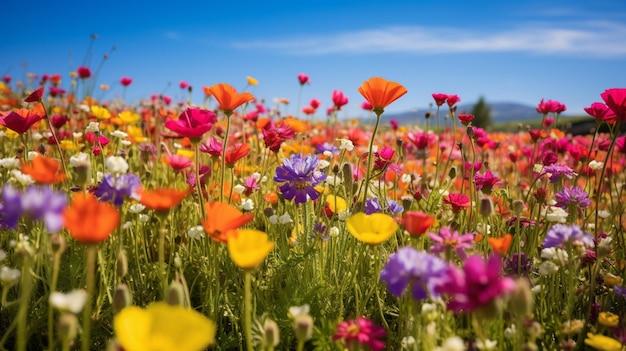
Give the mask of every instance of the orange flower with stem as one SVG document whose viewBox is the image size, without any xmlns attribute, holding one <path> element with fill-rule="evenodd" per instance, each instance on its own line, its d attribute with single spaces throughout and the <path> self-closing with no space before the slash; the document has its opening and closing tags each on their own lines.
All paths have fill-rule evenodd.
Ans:
<svg viewBox="0 0 626 351">
<path fill-rule="evenodd" d="M 56 184 L 65 181 L 67 177 L 59 161 L 38 154 L 31 162 L 30 164 L 24 164 L 21 170 L 23 173 L 29 175 L 35 182 L 45 184 Z"/>
<path fill-rule="evenodd" d="M 493 250 L 500 255 L 503 256 L 507 254 L 509 250 L 513 240 L 513 236 L 511 234 L 507 234 L 501 238 L 495 238 L 491 237 L 487 238 L 488 243 L 492 246 Z"/>
<path fill-rule="evenodd" d="M 86 244 L 86 263 L 85 267 L 86 281 L 87 301 L 83 310 L 83 321 L 82 350 L 89 350 L 90 346 L 90 329 L 92 304 L 91 301 L 95 285 L 95 268 L 97 252 L 97 244 L 108 239 L 110 235 L 119 225 L 121 216 L 112 204 L 99 202 L 93 194 L 80 192 L 73 195 L 71 205 L 64 211 L 63 216 L 64 224 L 72 237 L 79 242 Z"/>
<path fill-rule="evenodd" d="M 191 192 L 190 188 L 184 190 L 180 190 L 169 188 L 149 190 L 141 189 L 139 192 L 141 204 L 150 209 L 160 212 L 168 211 L 179 204 Z"/>
<path fill-rule="evenodd" d="M 370 141 L 368 152 L 368 157 L 366 175 L 364 179 L 365 183 L 363 197 L 363 204 L 365 204 L 369 190 L 370 174 L 372 165 L 373 147 L 376 134 L 382 114 L 387 106 L 399 98 L 407 93 L 406 88 L 398 83 L 389 81 L 383 78 L 377 77 L 372 77 L 367 81 L 363 82 L 362 86 L 358 88 L 359 93 L 372 105 L 373 111 L 376 115 L 376 123 Z"/>
<path fill-rule="evenodd" d="M 235 207 L 227 203 L 215 201 L 214 202 L 206 203 L 205 206 L 206 217 L 201 222 L 206 233 L 216 242 L 228 242 L 228 231 L 236 229 L 244 225 L 249 222 L 254 218 L 254 214 L 244 214 Z"/>
<path fill-rule="evenodd" d="M 225 158 L 230 128 L 230 118 L 236 108 L 248 102 L 254 100 L 254 96 L 250 92 L 238 93 L 235 88 L 228 84 L 220 83 L 210 87 L 208 90 L 217 101 L 227 118 L 226 130 L 224 136 L 221 161 L 221 174 L 220 183 L 224 185 L 225 171 Z M 222 186 L 220 190 L 220 201 L 224 201 L 224 187 Z"/>
</svg>

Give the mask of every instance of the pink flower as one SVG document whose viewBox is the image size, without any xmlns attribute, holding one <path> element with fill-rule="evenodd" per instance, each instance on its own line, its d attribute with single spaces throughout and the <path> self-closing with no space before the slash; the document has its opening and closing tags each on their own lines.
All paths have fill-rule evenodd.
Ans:
<svg viewBox="0 0 626 351">
<path fill-rule="evenodd" d="M 214 137 L 210 137 L 207 141 L 203 142 L 199 147 L 199 150 L 204 153 L 206 153 L 214 157 L 221 157 L 223 147 L 223 143 L 215 138 Z"/>
<path fill-rule="evenodd" d="M 459 96 L 452 94 L 454 95 L 448 95 L 447 99 L 447 103 L 449 107 L 450 108 L 451 108 L 456 104 L 462 100 L 458 97 Z"/>
<path fill-rule="evenodd" d="M 499 178 L 492 174 L 491 170 L 487 169 L 484 174 L 477 173 L 474 178 L 474 182 L 476 186 L 477 190 L 482 190 L 482 192 L 486 194 L 490 193 L 494 185 L 498 185 L 502 183 L 502 182 Z"/>
<path fill-rule="evenodd" d="M 364 101 L 361 105 L 361 107 L 363 110 L 372 111 L 373 107 L 372 104 L 367 101 Z"/>
<path fill-rule="evenodd" d="M 86 79 L 90 77 L 91 77 L 92 74 L 90 69 L 88 67 L 82 66 L 80 68 L 79 66 L 76 72 L 81 79 Z"/>
<path fill-rule="evenodd" d="M 497 255 L 491 255 L 487 261 L 477 255 L 473 255 L 465 261 L 462 270 L 455 267 L 450 267 L 447 273 L 448 276 L 441 285 L 438 285 L 435 289 L 437 293 L 444 294 L 449 296 L 447 307 L 454 312 L 470 312 L 474 310 L 487 305 L 497 298 L 515 289 L 515 282 L 510 278 L 501 276 L 501 258 Z"/>
<path fill-rule="evenodd" d="M 331 98 L 336 109 L 336 110 L 340 110 L 342 106 L 346 105 L 348 102 L 348 97 L 344 95 L 342 91 L 338 90 L 334 90 L 331 96 Z"/>
<path fill-rule="evenodd" d="M 300 85 L 309 84 L 309 77 L 308 75 L 304 73 L 299 73 L 297 77 L 299 81 Z"/>
<path fill-rule="evenodd" d="M 28 96 L 26 97 L 24 101 L 27 102 L 37 102 L 41 100 L 43 95 L 44 89 L 44 87 L 40 87 L 34 91 Z"/>
<path fill-rule="evenodd" d="M 463 209 L 470 207 L 470 198 L 464 194 L 458 193 L 451 194 L 443 199 L 443 203 L 446 204 L 451 205 L 453 211 L 458 213 Z"/>
<path fill-rule="evenodd" d="M 309 104 L 313 109 L 317 109 L 321 104 L 321 101 L 315 98 L 312 98 L 309 103 Z"/>
<path fill-rule="evenodd" d="M 12 78 L 10 77 L 12 76 L 6 75 L 3 76 L 3 81 L 7 84 L 9 84 L 10 83 Z"/>
<path fill-rule="evenodd" d="M 3 115 L 0 112 L 0 125 L 4 126 L 9 129 L 10 129 L 19 134 L 23 134 L 29 130 L 31 126 L 43 119 L 44 115 L 35 112 L 30 110 L 20 109 L 19 110 L 11 111 Z"/>
<path fill-rule="evenodd" d="M 558 110 L 562 112 L 565 108 L 566 107 L 559 102 L 554 100 L 550 100 L 544 101 L 544 99 L 542 99 L 536 109 L 538 113 L 544 114 L 553 113 L 558 113 Z"/>
<path fill-rule="evenodd" d="M 165 123 L 165 127 L 178 134 L 178 135 L 192 139 L 200 139 L 202 135 L 209 131 L 217 120 L 217 116 L 212 111 L 195 108 L 186 108 L 181 114 L 178 119 L 175 120 L 170 118 Z"/>
<path fill-rule="evenodd" d="M 346 321 L 342 322 L 337 325 L 337 331 L 333 336 L 333 340 L 341 340 L 345 347 L 351 350 L 359 347 L 360 346 L 368 346 L 370 350 L 375 351 L 383 350 L 385 347 L 385 343 L 380 339 L 386 335 L 385 329 L 375 324 L 371 321 L 362 317 L 360 317 L 355 320 Z"/>
<path fill-rule="evenodd" d="M 122 77 L 120 80 L 120 84 L 125 87 L 129 86 L 132 82 L 132 79 L 128 77 Z"/>
<path fill-rule="evenodd" d="M 393 131 L 397 131 L 399 128 L 399 124 L 398 120 L 394 119 L 389 120 L 391 128 Z"/>
<path fill-rule="evenodd" d="M 380 171 L 384 169 L 390 164 L 395 152 L 390 146 L 385 146 L 379 151 L 374 153 L 374 170 Z"/>
<path fill-rule="evenodd" d="M 182 81 L 179 83 L 179 87 L 182 89 L 186 89 L 190 87 L 189 83 L 185 81 Z"/>
<path fill-rule="evenodd" d="M 437 93 L 433 93 L 432 96 L 437 106 L 441 106 L 445 103 L 448 98 L 448 96 L 447 94 Z"/>
<path fill-rule="evenodd" d="M 474 120 L 475 116 L 471 114 L 459 114 L 458 117 L 461 123 L 466 126 L 469 125 L 470 122 Z"/>
<path fill-rule="evenodd" d="M 192 162 L 188 157 L 180 155 L 174 154 L 172 155 L 165 155 L 163 158 L 163 162 L 171 166 L 174 171 L 177 172 L 181 171 L 191 166 Z"/>
<path fill-rule="evenodd" d="M 600 96 L 606 104 L 615 114 L 620 121 L 626 120 L 626 88 L 613 88 L 605 90 Z"/>
<path fill-rule="evenodd" d="M 589 107 L 583 109 L 598 122 L 606 122 L 610 124 L 614 123 L 616 121 L 617 117 L 613 111 L 605 104 L 600 102 L 595 102 Z"/>
</svg>

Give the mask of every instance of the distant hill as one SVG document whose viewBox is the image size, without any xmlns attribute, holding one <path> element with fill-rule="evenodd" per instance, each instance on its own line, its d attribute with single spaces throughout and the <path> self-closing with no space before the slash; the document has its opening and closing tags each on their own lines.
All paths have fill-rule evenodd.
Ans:
<svg viewBox="0 0 626 351">
<path fill-rule="evenodd" d="M 530 106 L 522 104 L 510 102 L 489 103 L 493 123 L 531 120 L 542 116 L 536 112 L 536 106 Z M 414 110 L 405 112 L 385 114 L 382 116 L 387 120 L 394 119 L 398 120 L 401 124 L 405 124 L 420 123 L 424 121 L 424 116 L 427 111 L 432 111 L 433 118 L 437 108 L 430 109 L 428 108 L 419 108 Z M 457 114 L 462 113 L 470 113 L 474 105 L 472 104 L 462 104 L 457 106 Z M 441 117 L 448 113 L 448 108 L 445 104 L 441 110 Z"/>
</svg>

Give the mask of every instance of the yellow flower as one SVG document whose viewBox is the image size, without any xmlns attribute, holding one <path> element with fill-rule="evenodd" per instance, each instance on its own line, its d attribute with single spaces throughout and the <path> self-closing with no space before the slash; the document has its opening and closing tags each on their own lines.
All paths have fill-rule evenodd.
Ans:
<svg viewBox="0 0 626 351">
<path fill-rule="evenodd" d="M 124 125 L 125 124 L 133 124 L 137 122 L 140 118 L 138 114 L 131 111 L 124 111 L 120 113 L 119 113 L 118 117 Z"/>
<path fill-rule="evenodd" d="M 102 91 L 106 91 L 109 90 L 109 86 L 105 84 L 101 84 L 100 87 Z"/>
<path fill-rule="evenodd" d="M 139 143 L 146 141 L 146 138 L 144 137 L 142 129 L 140 127 L 132 126 L 128 126 L 127 132 L 129 137 L 129 138 L 132 142 Z"/>
<path fill-rule="evenodd" d="M 72 140 L 61 140 L 60 145 L 61 149 L 66 150 L 74 150 L 77 148 Z"/>
<path fill-rule="evenodd" d="M 101 120 L 107 119 L 111 117 L 111 115 L 109 111 L 104 107 L 103 107 L 95 105 L 91 106 L 91 113 L 97 118 Z"/>
<path fill-rule="evenodd" d="M 375 245 L 379 244 L 387 240 L 396 232 L 399 227 L 398 223 L 391 216 L 381 213 L 374 213 L 369 216 L 362 212 L 356 214 L 351 216 L 346 222 L 346 226 L 348 230 L 354 237 L 363 242 L 368 244 Z"/>
<path fill-rule="evenodd" d="M 193 150 L 180 148 L 176 150 L 176 154 L 179 155 L 184 156 L 190 159 L 191 160 L 193 160 L 195 154 Z"/>
<path fill-rule="evenodd" d="M 333 213 L 338 213 L 347 209 L 347 205 L 346 201 L 342 198 L 331 194 L 331 195 L 326 196 L 326 202 L 330 209 Z"/>
<path fill-rule="evenodd" d="M 246 76 L 247 84 L 253 86 L 257 86 L 258 84 L 258 80 L 250 76 Z"/>
<path fill-rule="evenodd" d="M 598 321 L 602 326 L 612 328 L 617 327 L 619 323 L 619 316 L 610 312 L 601 312 L 598 317 Z"/>
<path fill-rule="evenodd" d="M 256 230 L 241 229 L 231 232 L 233 233 L 229 238 L 227 244 L 228 251 L 234 263 L 241 268 L 245 270 L 251 270 L 259 266 L 273 248 L 275 243 L 269 241 L 268 236 L 266 233 Z"/>
<path fill-rule="evenodd" d="M 10 138 L 11 139 L 15 139 L 19 137 L 20 135 L 20 134 L 10 129 L 5 129 L 6 136 Z"/>
<path fill-rule="evenodd" d="M 197 351 L 204 350 L 215 341 L 216 326 L 212 321 L 197 311 L 167 304 L 162 301 L 149 306 L 145 309 L 134 306 L 127 307 L 115 316 L 113 324 L 118 343 L 127 351 L 164 351 L 168 350 L 191 351 Z"/>
<path fill-rule="evenodd" d="M 612 274 L 610 273 L 608 273 L 603 276 L 603 280 L 604 284 L 611 287 L 617 285 L 621 285 L 623 282 L 623 278 L 620 277 Z"/>
<path fill-rule="evenodd" d="M 592 347 L 597 350 L 602 351 L 622 351 L 622 344 L 617 340 L 606 336 L 600 335 L 595 335 L 589 332 L 585 340 L 585 344 Z"/>
</svg>

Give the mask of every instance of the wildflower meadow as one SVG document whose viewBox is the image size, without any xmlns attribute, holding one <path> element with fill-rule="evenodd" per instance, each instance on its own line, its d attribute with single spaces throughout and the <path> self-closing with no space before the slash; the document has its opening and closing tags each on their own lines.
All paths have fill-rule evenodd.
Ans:
<svg viewBox="0 0 626 351">
<path fill-rule="evenodd" d="M 240 92 L 227 82 L 202 87 L 203 104 L 191 104 L 192 87 L 181 81 L 180 88 L 187 100 L 155 95 L 131 104 L 122 97 L 97 99 L 98 76 L 84 66 L 67 76 L 32 74 L 22 83 L 5 76 L 0 86 L 0 173 L 2 184 L 0 204 L 0 350 L 353 350 L 594 350 L 613 351 L 626 350 L 626 203 L 626 138 L 618 132 L 626 121 L 626 88 L 606 88 L 585 110 L 596 122 L 596 133 L 574 137 L 561 128 L 565 104 L 545 99 L 536 105 L 541 127 L 510 132 L 494 132 L 471 125 L 475 116 L 455 110 L 462 96 L 432 93 L 433 110 L 408 125 L 385 118 L 385 109 L 408 92 L 402 84 L 376 76 L 354 84 L 354 90 L 329 92 L 329 109 L 320 112 L 321 100 L 298 101 L 295 113 L 284 113 L 285 100 L 270 105 L 246 89 L 260 83 L 250 76 Z M 351 100 L 362 100 L 367 119 L 349 119 L 342 108 Z M 310 77 L 303 73 L 294 78 L 294 89 L 306 90 Z M 122 89 L 132 88 L 132 78 L 120 78 Z"/>
</svg>

